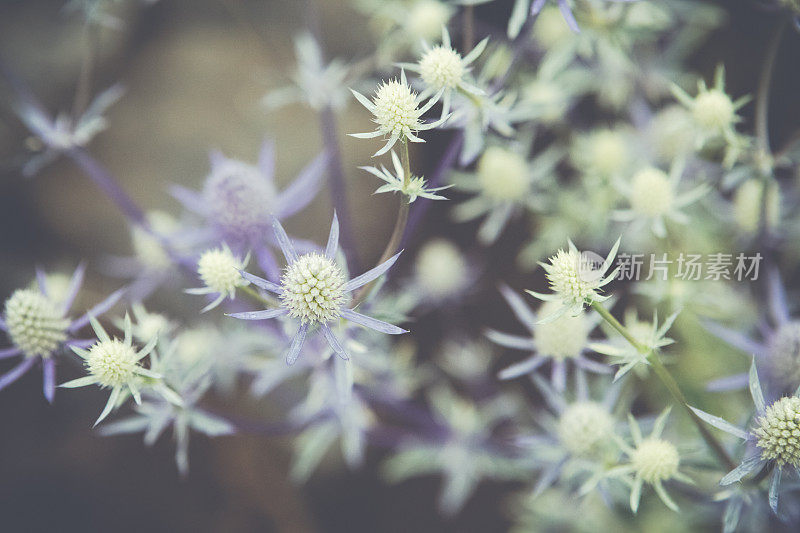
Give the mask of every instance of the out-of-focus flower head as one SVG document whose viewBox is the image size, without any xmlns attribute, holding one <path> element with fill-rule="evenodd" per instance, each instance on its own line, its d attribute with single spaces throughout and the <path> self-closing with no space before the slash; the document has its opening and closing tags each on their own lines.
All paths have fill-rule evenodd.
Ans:
<svg viewBox="0 0 800 533">
<path fill-rule="evenodd" d="M 16 108 L 17 114 L 41 145 L 43 152 L 30 160 L 23 169 L 25 176 L 33 176 L 63 152 L 87 146 L 96 135 L 107 128 L 108 123 L 103 115 L 109 107 L 118 101 L 124 93 L 122 86 L 116 85 L 98 94 L 81 116 L 75 119 L 64 113 L 60 113 L 52 120 L 36 102 L 24 100 Z"/>
<path fill-rule="evenodd" d="M 262 99 L 262 103 L 269 109 L 273 109 L 297 102 L 301 102 L 316 110 L 321 110 L 329 107 L 333 109 L 340 110 L 345 107 L 349 96 L 346 89 L 348 83 L 349 69 L 345 62 L 337 59 L 325 64 L 322 51 L 313 36 L 307 33 L 302 33 L 294 38 L 297 67 L 292 77 L 293 85 L 272 91 Z"/>
<path fill-rule="evenodd" d="M 479 160 L 473 174 L 459 173 L 455 175 L 454 180 L 457 188 L 475 194 L 473 198 L 457 205 L 452 212 L 457 221 L 464 222 L 481 217 L 485 217 L 478 231 L 478 240 L 485 244 L 490 244 L 497 240 L 510 219 L 521 212 L 541 208 L 541 199 L 534 193 L 534 189 L 550 177 L 563 154 L 560 149 L 553 147 L 545 150 L 529 162 L 520 151 L 495 145 L 487 148 Z"/>
<path fill-rule="evenodd" d="M 682 212 L 683 208 L 697 201 L 710 190 L 709 186 L 703 183 L 688 191 L 679 194 L 677 188 L 685 167 L 683 161 L 675 161 L 672 166 L 669 174 L 655 167 L 645 167 L 634 174 L 629 184 L 618 184 L 619 191 L 629 200 L 630 208 L 615 211 L 613 217 L 617 220 L 633 223 L 629 229 L 633 234 L 640 234 L 643 229 L 648 228 L 656 237 L 663 238 L 667 235 L 666 220 L 681 224 L 688 224 L 689 218 Z"/>
<path fill-rule="evenodd" d="M 172 186 L 172 193 L 188 210 L 202 217 L 206 222 L 211 244 L 227 243 L 236 252 L 241 254 L 252 248 L 262 266 L 272 265 L 270 275 L 277 272 L 274 259 L 265 244 L 275 244 L 270 239 L 271 218 L 275 217 L 282 220 L 293 215 L 308 205 L 317 194 L 329 159 L 329 154 L 323 153 L 319 155 L 301 171 L 293 182 L 279 192 L 274 181 L 275 167 L 275 156 L 274 143 L 265 140 L 260 152 L 257 166 L 230 159 L 217 151 L 211 153 L 211 170 L 201 193 L 179 186 Z"/>
<path fill-rule="evenodd" d="M 530 357 L 503 370 L 499 374 L 500 379 L 511 379 L 533 372 L 547 362 L 552 362 L 551 381 L 557 391 L 564 392 L 566 385 L 568 363 L 574 365 L 578 371 L 585 370 L 600 373 L 610 373 L 609 367 L 586 357 L 588 351 L 589 335 L 598 323 L 599 317 L 595 314 L 588 315 L 580 311 L 574 315 L 561 313 L 561 303 L 556 301 L 545 302 L 537 314 L 523 301 L 521 297 L 507 286 L 501 286 L 500 291 L 517 318 L 529 332 L 529 336 L 518 336 L 489 329 L 485 335 L 492 341 L 504 347 L 533 352 Z"/>
</svg>

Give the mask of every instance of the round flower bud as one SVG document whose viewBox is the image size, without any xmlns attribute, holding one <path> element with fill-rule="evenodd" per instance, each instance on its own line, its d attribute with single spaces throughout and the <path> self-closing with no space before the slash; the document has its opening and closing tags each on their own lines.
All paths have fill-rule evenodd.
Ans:
<svg viewBox="0 0 800 533">
<path fill-rule="evenodd" d="M 289 312 L 290 316 L 298 318 L 304 323 L 326 323 L 339 317 L 341 308 L 346 302 L 344 287 L 346 281 L 341 270 L 335 262 L 321 254 L 312 253 L 301 256 L 287 267 L 285 272 L 281 279 L 282 292 L 280 296 L 283 305 Z"/>
<path fill-rule="evenodd" d="M 220 294 L 234 294 L 236 288 L 247 284 L 247 281 L 243 279 L 239 271 L 243 266 L 241 261 L 237 259 L 227 247 L 208 250 L 202 254 L 198 261 L 198 267 L 197 272 L 205 286 Z"/>
<path fill-rule="evenodd" d="M 741 184 L 737 189 L 733 199 L 733 209 L 734 217 L 739 227 L 744 231 L 751 234 L 758 231 L 761 220 L 764 185 L 759 180 L 751 179 Z M 766 209 L 766 223 L 768 228 L 775 228 L 779 222 L 780 212 L 780 202 L 778 186 L 772 182 L 767 188 Z"/>
<path fill-rule="evenodd" d="M 529 169 L 523 156 L 515 152 L 497 146 L 493 146 L 486 149 L 477 164 L 477 177 L 485 195 L 491 198 L 502 201 L 523 199 L 529 191 L 531 178 Z"/>
<path fill-rule="evenodd" d="M 225 160 L 215 165 L 204 186 L 203 194 L 212 223 L 218 228 L 226 239 L 238 243 L 263 239 L 263 235 L 271 230 L 271 214 L 275 196 L 275 190 L 256 167 L 232 160 Z"/>
<path fill-rule="evenodd" d="M 613 429 L 613 419 L 606 409 L 600 404 L 593 402 L 577 402 L 568 406 L 561 415 L 558 421 L 557 432 L 559 438 L 564 447 L 576 456 L 584 456 L 590 454 L 606 441 Z"/>
<path fill-rule="evenodd" d="M 735 118 L 735 110 L 734 105 L 730 98 L 722 91 L 718 89 L 712 89 L 697 94 L 692 110 L 692 116 L 698 126 L 707 131 L 718 131 L 723 130 L 731 126 Z"/>
<path fill-rule="evenodd" d="M 397 80 L 390 80 L 383 83 L 377 90 L 372 102 L 375 106 L 375 121 L 383 134 L 400 136 L 408 130 L 415 131 L 421 125 L 419 121 L 420 112 L 417 106 L 416 95 L 409 86 Z"/>
<path fill-rule="evenodd" d="M 677 474 L 680 460 L 676 447 L 670 442 L 655 438 L 648 438 L 643 441 L 634 451 L 631 457 L 631 462 L 637 475 L 641 477 L 644 481 L 652 484 L 658 482 L 669 480 Z"/>
<path fill-rule="evenodd" d="M 117 339 L 106 341 L 98 342 L 89 349 L 86 363 L 88 371 L 97 379 L 99 384 L 104 387 L 117 387 L 128 383 L 133 378 L 137 364 L 137 354 L 132 346 Z"/>
<path fill-rule="evenodd" d="M 461 252 L 451 243 L 442 239 L 435 239 L 427 243 L 419 252 L 415 267 L 416 281 L 425 294 L 437 298 L 441 298 L 451 296 L 459 292 L 467 284 L 468 270 L 467 265 Z"/>
<path fill-rule="evenodd" d="M 131 242 L 134 254 L 140 264 L 149 269 L 162 270 L 169 268 L 172 263 L 170 256 L 159 239 L 152 234 L 135 225 L 131 232 Z M 147 220 L 154 232 L 159 235 L 167 235 L 175 231 L 178 227 L 177 221 L 170 215 L 161 211 L 152 211 L 147 214 Z"/>
<path fill-rule="evenodd" d="M 762 453 L 761 458 L 767 460 L 775 460 L 780 467 L 789 464 L 795 467 L 800 466 L 800 398 L 794 396 L 790 397 L 783 397 L 767 407 L 765 414 L 757 419 L 757 426 L 752 432 L 757 438 L 756 443 Z"/>
<path fill-rule="evenodd" d="M 420 76 L 427 85 L 436 89 L 447 88 L 456 88 L 464 75 L 465 71 L 461 55 L 450 47 L 436 46 L 425 53 L 419 61 Z"/>
<path fill-rule="evenodd" d="M 586 346 L 589 332 L 589 321 L 583 312 L 574 317 L 568 313 L 562 315 L 554 320 L 535 325 L 533 336 L 537 351 L 541 354 L 560 360 L 578 357 Z M 543 318 L 554 314 L 564 305 L 558 301 L 549 301 L 543 303 L 538 313 Z"/>
<path fill-rule="evenodd" d="M 66 328 L 70 324 L 56 304 L 45 296 L 38 289 L 19 289 L 12 294 L 5 303 L 5 321 L 7 330 L 13 344 L 21 350 L 26 357 L 50 357 L 67 338 Z"/>
<path fill-rule="evenodd" d="M 650 167 L 637 172 L 633 177 L 630 194 L 631 207 L 634 211 L 642 215 L 655 217 L 666 214 L 671 210 L 674 199 L 674 195 L 669 177 L 666 173 L 654 167 Z"/>
<path fill-rule="evenodd" d="M 451 8 L 438 0 L 418 0 L 412 4 L 405 19 L 405 27 L 408 32 L 412 34 L 414 41 L 418 41 L 420 38 L 426 41 L 433 41 L 441 35 L 442 26 L 446 26 L 451 16 L 452 12 Z"/>
<path fill-rule="evenodd" d="M 777 331 L 771 336 L 768 346 L 770 355 L 769 360 L 772 366 L 773 373 L 783 382 L 790 383 L 794 383 L 800 380 L 800 321 L 793 321 L 781 325 Z"/>
</svg>

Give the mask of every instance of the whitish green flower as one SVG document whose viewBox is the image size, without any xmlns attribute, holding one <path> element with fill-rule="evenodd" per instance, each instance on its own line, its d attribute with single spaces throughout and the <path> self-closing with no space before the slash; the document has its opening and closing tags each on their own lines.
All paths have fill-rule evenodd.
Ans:
<svg viewBox="0 0 800 533">
<path fill-rule="evenodd" d="M 343 61 L 336 59 L 327 64 L 324 63 L 322 52 L 314 37 L 306 32 L 294 38 L 297 67 L 292 77 L 293 85 L 272 91 L 261 100 L 264 105 L 272 109 L 296 102 L 302 102 L 314 109 L 319 110 L 329 107 L 336 109 L 341 109 L 345 107 L 348 95 L 346 89 L 349 70 L 347 65 Z"/>
<path fill-rule="evenodd" d="M 633 369 L 641 369 L 650 365 L 647 359 L 647 352 L 643 353 L 639 351 L 613 329 L 608 327 L 609 340 L 605 342 L 594 342 L 589 344 L 589 348 L 599 353 L 604 354 L 610 357 L 609 363 L 620 366 L 614 378 L 615 382 Z M 671 315 L 659 327 L 657 311 L 655 312 L 652 324 L 638 319 L 635 309 L 629 309 L 625 314 L 624 323 L 625 327 L 637 341 L 649 351 L 658 350 L 673 343 L 673 339 L 666 337 L 666 333 L 671 327 L 680 312 L 676 311 Z"/>
<path fill-rule="evenodd" d="M 702 184 L 687 192 L 678 193 L 678 187 L 684 168 L 684 161 L 676 161 L 671 167 L 669 175 L 656 167 L 647 167 L 634 174 L 630 183 L 626 185 L 619 185 L 620 192 L 625 195 L 630 204 L 629 208 L 615 211 L 612 216 L 619 221 L 635 221 L 631 229 L 635 232 L 647 227 L 658 237 L 663 238 L 667 235 L 666 220 L 686 225 L 690 220 L 681 210 L 704 196 L 710 189 L 707 184 Z"/>
<path fill-rule="evenodd" d="M 124 340 L 110 337 L 99 322 L 92 317 L 90 321 L 98 341 L 87 350 L 76 346 L 71 346 L 72 350 L 85 361 L 86 368 L 90 375 L 67 382 L 59 386 L 66 388 L 73 388 L 94 385 L 111 389 L 108 402 L 95 423 L 96 425 L 108 416 L 112 410 L 122 403 L 129 392 L 137 404 L 141 403 L 141 390 L 143 386 L 153 388 L 169 399 L 174 399 L 176 395 L 161 382 L 162 375 L 143 367 L 139 362 L 154 350 L 158 338 L 153 338 L 141 349 L 134 348 L 131 319 L 126 315 L 124 327 Z"/>
<path fill-rule="evenodd" d="M 387 183 L 378 188 L 374 193 L 394 192 L 398 192 L 408 197 L 408 202 L 412 203 L 419 197 L 435 200 L 447 200 L 447 198 L 435 193 L 453 186 L 451 185 L 434 188 L 425 188 L 426 182 L 423 177 L 409 176 L 406 182 L 404 170 L 399 158 L 392 149 L 391 154 L 395 174 L 393 174 L 382 165 L 380 169 L 370 166 L 363 166 L 358 168 L 366 171 Z"/>
<path fill-rule="evenodd" d="M 567 366 L 573 364 L 579 373 L 581 369 L 599 373 L 607 373 L 611 370 L 605 365 L 587 358 L 590 333 L 601 318 L 596 314 L 588 315 L 581 311 L 574 315 L 561 313 L 561 301 L 546 301 L 536 314 L 516 293 L 506 286 L 500 286 L 501 293 L 518 319 L 530 333 L 525 337 L 488 329 L 485 336 L 495 343 L 508 348 L 532 352 L 529 357 L 502 370 L 498 375 L 502 379 L 511 379 L 533 372 L 547 362 L 551 363 L 551 382 L 557 391 L 563 392 L 566 386 Z"/>
<path fill-rule="evenodd" d="M 788 466 L 800 472 L 800 387 L 796 390 L 792 396 L 782 397 L 768 405 L 765 401 L 754 358 L 751 364 L 749 375 L 749 386 L 755 409 L 753 424 L 750 429 L 741 429 L 720 418 L 698 409 L 691 408 L 699 417 L 711 425 L 743 440 L 749 445 L 742 463 L 719 480 L 721 485 L 728 485 L 738 482 L 750 474 L 759 473 L 766 473 L 770 475 L 768 499 L 773 512 L 778 513 L 779 493 L 783 469 Z"/>
<path fill-rule="evenodd" d="M 480 217 L 485 217 L 478 231 L 478 239 L 486 245 L 496 241 L 512 217 L 527 209 L 539 209 L 542 202 L 534 189 L 550 177 L 562 156 L 562 152 L 555 148 L 549 148 L 529 162 L 521 152 L 498 146 L 491 146 L 485 150 L 480 158 L 473 174 L 460 173 L 453 177 L 457 188 L 476 194 L 473 198 L 457 205 L 453 211 L 454 218 L 460 222 L 470 221 Z"/>
<path fill-rule="evenodd" d="M 197 264 L 198 274 L 205 287 L 188 289 L 184 292 L 191 294 L 214 294 L 218 295 L 213 301 L 203 308 L 201 312 L 205 312 L 216 307 L 227 297 L 234 299 L 237 288 L 248 285 L 248 281 L 238 273 L 244 269 L 249 261 L 249 254 L 242 260 L 235 256 L 224 243 L 222 247 L 205 251 L 200 257 Z"/>
<path fill-rule="evenodd" d="M 426 243 L 420 250 L 417 255 L 414 267 L 414 278 L 416 286 L 420 289 L 420 297 L 427 300 L 440 302 L 456 296 L 466 290 L 473 277 L 471 270 L 462 252 L 452 243 L 443 239 L 434 239 Z"/>
<path fill-rule="evenodd" d="M 570 156 L 576 167 L 583 171 L 588 178 L 598 178 L 605 179 L 619 177 L 629 168 L 633 159 L 633 151 L 635 147 L 629 133 L 619 128 L 605 128 L 592 131 L 577 138 Z"/>
<path fill-rule="evenodd" d="M 442 30 L 442 44 L 430 48 L 427 43 L 423 44 L 423 53 L 418 63 L 400 63 L 400 67 L 419 74 L 425 86 L 425 90 L 419 96 L 423 99 L 438 93 L 442 95 L 442 120 L 448 115 L 453 91 L 462 91 L 469 94 L 481 95 L 485 92 L 469 80 L 470 65 L 478 58 L 485 48 L 488 42 L 488 38 L 481 41 L 464 57 L 452 47 L 448 29 L 443 25 Z"/>
<path fill-rule="evenodd" d="M 736 113 L 751 99 L 747 95 L 734 101 L 725 91 L 725 75 L 724 66 L 719 65 L 715 72 L 713 87 L 708 88 L 704 80 L 698 80 L 698 94 L 693 98 L 677 85 L 673 84 L 672 91 L 675 98 L 689 110 L 697 130 L 697 147 L 702 147 L 707 141 L 721 137 L 729 143 L 736 143 L 735 125 L 742 120 Z"/>
<path fill-rule="evenodd" d="M 603 262 L 598 267 L 599 257 L 579 252 L 572 241 L 568 241 L 568 250 L 560 250 L 550 258 L 549 264 L 539 263 L 545 270 L 553 294 L 543 294 L 532 291 L 526 290 L 531 295 L 542 300 L 560 302 L 562 306 L 551 315 L 540 319 L 540 321 L 554 320 L 565 313 L 577 315 L 586 307 L 595 302 L 602 302 L 611 297 L 601 295 L 601 289 L 615 278 L 618 272 L 618 268 L 607 274 L 612 265 L 620 243 L 619 238 Z"/>
<path fill-rule="evenodd" d="M 536 422 L 546 431 L 545 435 L 522 435 L 516 439 L 517 443 L 526 449 L 541 473 L 532 493 L 538 495 L 560 480 L 565 484 L 576 478 L 585 480 L 587 475 L 592 488 L 601 482 L 607 464 L 618 460 L 619 454 L 614 438 L 618 429 L 616 418 L 612 412 L 618 402 L 621 389 L 620 384 L 609 384 L 601 400 L 595 401 L 591 397 L 585 375 L 578 371 L 576 382 L 576 395 L 568 399 L 564 393 L 552 388 L 539 376 L 533 375 L 533 380 L 551 411 L 537 414 Z"/>
<path fill-rule="evenodd" d="M 508 405 L 508 398 L 498 397 L 496 402 L 477 406 L 447 390 L 439 388 L 430 393 L 430 402 L 438 429 L 437 433 L 444 433 L 444 442 L 417 438 L 404 441 L 398 450 L 383 466 L 384 475 L 392 482 L 398 482 L 412 477 L 440 472 L 444 479 L 439 499 L 439 508 L 444 514 L 452 515 L 461 509 L 482 479 L 513 479 L 525 476 L 526 472 L 518 466 L 518 462 L 501 452 L 491 440 L 490 429 L 503 415 L 503 407 Z"/>
<path fill-rule="evenodd" d="M 774 180 L 770 180 L 766 185 L 762 180 L 751 178 L 739 185 L 734 194 L 732 203 L 734 219 L 741 230 L 748 234 L 756 234 L 760 229 L 762 218 L 762 208 L 764 208 L 764 220 L 767 230 L 773 230 L 779 225 L 781 214 L 781 202 L 779 185 Z M 763 199 L 766 190 L 766 201 Z"/>
<path fill-rule="evenodd" d="M 664 483 L 673 480 L 693 484 L 693 481 L 680 471 L 680 455 L 675 445 L 661 437 L 670 409 L 666 408 L 656 420 L 650 434 L 647 438 L 643 437 L 637 421 L 629 414 L 630 431 L 634 442 L 632 447 L 620 440 L 619 443 L 628 458 L 628 463 L 614 468 L 606 473 L 606 477 L 617 478 L 621 477 L 631 486 L 630 499 L 630 506 L 634 514 L 638 509 L 644 484 L 651 485 L 664 504 L 671 509 L 677 512 L 678 507 L 664 488 Z"/>
<path fill-rule="evenodd" d="M 375 95 L 371 101 L 361 94 L 351 89 L 351 91 L 358 101 L 368 109 L 374 116 L 373 120 L 378 126 L 375 131 L 367 133 L 349 134 L 358 138 L 365 138 L 388 137 L 386 144 L 373 155 L 378 156 L 390 150 L 398 140 L 402 142 L 426 142 L 415 135 L 418 132 L 435 128 L 443 124 L 449 117 L 443 117 L 439 120 L 431 123 L 423 123 L 421 117 L 426 112 L 437 102 L 444 90 L 441 90 L 420 107 L 425 98 L 415 93 L 409 85 L 406 78 L 405 71 L 401 71 L 401 76 L 399 80 L 395 79 L 383 82 L 376 91 Z"/>
</svg>

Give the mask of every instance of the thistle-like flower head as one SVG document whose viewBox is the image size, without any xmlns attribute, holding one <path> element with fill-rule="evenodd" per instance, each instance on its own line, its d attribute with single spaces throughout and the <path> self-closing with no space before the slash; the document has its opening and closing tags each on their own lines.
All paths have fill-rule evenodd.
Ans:
<svg viewBox="0 0 800 533">
<path fill-rule="evenodd" d="M 535 324 L 533 332 L 533 337 L 536 348 L 540 354 L 547 355 L 557 360 L 572 359 L 580 357 L 586 348 L 589 332 L 595 326 L 588 318 L 585 313 L 581 312 L 576 315 L 564 314 L 553 320 Z M 556 301 L 544 302 L 538 312 L 543 318 L 557 314 L 561 307 L 561 303 Z"/>
<path fill-rule="evenodd" d="M 204 308 L 201 312 L 205 312 L 219 305 L 226 297 L 235 298 L 236 288 L 249 284 L 239 273 L 249 263 L 249 255 L 242 260 L 236 257 L 227 246 L 223 245 L 222 247 L 208 250 L 201 255 L 197 264 L 198 275 L 205 287 L 185 290 L 191 294 L 217 294 L 217 298 Z"/>
<path fill-rule="evenodd" d="M 346 303 L 347 299 L 344 289 L 346 281 L 345 277 L 338 265 L 332 260 L 323 255 L 316 253 L 303 254 L 287 267 L 281 279 L 281 290 L 280 297 L 282 304 L 291 317 L 300 319 L 302 323 L 309 323 L 313 324 L 326 323 L 339 317 L 339 309 Z"/>
<path fill-rule="evenodd" d="M 299 255 L 280 222 L 275 218 L 272 223 L 276 239 L 287 261 L 287 266 L 279 284 L 241 271 L 242 278 L 264 290 L 277 295 L 282 303 L 279 307 L 260 311 L 235 313 L 228 316 L 246 320 L 258 320 L 288 316 L 299 320 L 300 325 L 292 341 L 286 356 L 287 365 L 295 364 L 311 327 L 319 328 L 333 351 L 346 361 L 349 356 L 328 323 L 345 319 L 386 334 L 401 334 L 407 331 L 398 327 L 361 314 L 346 306 L 351 302 L 347 294 L 376 279 L 389 269 L 399 257 L 399 253 L 367 272 L 348 281 L 334 260 L 338 249 L 339 226 L 338 218 L 334 215 L 324 255 L 316 253 Z"/>
<path fill-rule="evenodd" d="M 485 150 L 477 165 L 477 179 L 482 188 L 484 194 L 489 197 L 500 201 L 517 200 L 523 199 L 529 194 L 532 178 L 532 174 L 524 157 L 517 152 L 497 146 L 491 146 Z"/>
<path fill-rule="evenodd" d="M 674 198 L 673 187 L 668 175 L 660 169 L 653 167 L 648 167 L 636 173 L 632 179 L 630 195 L 631 206 L 634 211 L 643 215 L 653 217 L 665 215 L 672 209 Z"/>
<path fill-rule="evenodd" d="M 49 358 L 67 338 L 67 329 L 70 323 L 64 316 L 63 309 L 37 289 L 17 289 L 5 303 L 5 319 L 7 330 L 13 344 L 19 348 L 26 357 L 38 357 Z"/>
<path fill-rule="evenodd" d="M 590 401 L 578 401 L 567 406 L 558 419 L 557 432 L 560 440 L 564 447 L 574 455 L 579 456 L 587 455 L 608 439 L 613 432 L 614 420 L 606 407 L 596 402 Z"/>
<path fill-rule="evenodd" d="M 398 156 L 394 151 L 391 151 L 394 173 L 391 172 L 381 165 L 380 169 L 372 166 L 363 166 L 358 168 L 366 171 L 387 183 L 376 189 L 375 194 L 387 192 L 398 192 L 408 197 L 408 202 L 412 203 L 419 197 L 435 200 L 447 200 L 447 198 L 436 193 L 452 186 L 451 185 L 433 188 L 426 187 L 426 180 L 422 177 L 415 176 L 411 175 L 407 176 Z"/>
<path fill-rule="evenodd" d="M 102 387 L 116 387 L 126 384 L 134 375 L 138 360 L 136 351 L 133 346 L 115 338 L 107 341 L 102 341 L 95 344 L 89 349 L 86 364 L 88 371 L 97 379 L 97 383 Z"/>
<path fill-rule="evenodd" d="M 668 441 L 657 438 L 649 438 L 642 441 L 634 450 L 631 459 L 636 474 L 646 482 L 652 484 L 672 479 L 678 472 L 680 460 L 676 447 Z"/>
<path fill-rule="evenodd" d="M 756 444 L 761 451 L 761 458 L 767 460 L 774 460 L 781 467 L 788 464 L 794 467 L 800 466 L 800 397 L 794 396 L 790 397 L 783 397 L 766 407 L 766 412 L 755 421 L 757 425 L 753 430 L 756 440 Z"/>
<path fill-rule="evenodd" d="M 579 252 L 570 240 L 568 250 L 560 250 L 549 259 L 549 264 L 540 263 L 545 270 L 553 294 L 545 295 L 526 290 L 529 294 L 546 301 L 560 301 L 562 305 L 560 309 L 548 317 L 543 317 L 541 321 L 554 320 L 565 312 L 569 312 L 574 315 L 578 313 L 587 305 L 605 300 L 609 297 L 600 295 L 601 288 L 612 281 L 616 276 L 617 270 L 605 275 L 612 264 L 620 243 L 619 238 L 603 263 L 598 266 L 594 256 Z"/>
<path fill-rule="evenodd" d="M 376 131 L 350 135 L 359 138 L 389 137 L 387 143 L 373 155 L 378 156 L 390 150 L 398 140 L 405 142 L 424 142 L 424 140 L 416 136 L 416 132 L 434 128 L 445 122 L 447 116 L 433 123 L 424 124 L 421 119 L 422 115 L 434 105 L 441 95 L 443 90 L 438 93 L 426 103 L 420 107 L 424 97 L 414 92 L 408 83 L 405 71 L 401 71 L 400 79 L 393 79 L 382 83 L 376 91 L 372 101 L 355 91 L 351 90 L 360 103 L 366 107 L 374 116 L 374 122 L 378 125 Z"/>
</svg>

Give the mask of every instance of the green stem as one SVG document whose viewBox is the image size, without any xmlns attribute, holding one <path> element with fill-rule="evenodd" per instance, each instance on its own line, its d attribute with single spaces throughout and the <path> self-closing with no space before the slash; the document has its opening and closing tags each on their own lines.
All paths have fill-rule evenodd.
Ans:
<svg viewBox="0 0 800 533">
<path fill-rule="evenodd" d="M 684 409 L 697 428 L 703 439 L 724 466 L 730 470 L 734 469 L 736 465 L 720 442 L 714 436 L 699 417 L 692 411 L 676 380 L 664 365 L 659 356 L 657 351 L 648 347 L 636 340 L 630 332 L 604 307 L 598 302 L 592 302 L 592 308 L 617 331 L 640 353 L 646 356 L 647 361 L 652 367 L 654 372 L 670 393 L 674 401 Z"/>
<path fill-rule="evenodd" d="M 407 225 L 410 205 L 407 197 L 404 193 L 400 199 L 400 204 L 396 221 L 392 234 L 380 258 L 376 264 L 379 265 L 390 259 L 397 251 L 401 243 Z M 408 185 L 411 174 L 410 159 L 408 143 L 405 139 L 402 143 L 402 149 L 401 160 L 403 168 L 403 184 L 404 190 Z M 356 294 L 353 301 L 353 308 L 364 301 L 377 280 L 376 280 L 362 287 Z"/>
<path fill-rule="evenodd" d="M 770 149 L 768 123 L 769 97 L 771 81 L 780 41 L 786 26 L 786 21 L 783 20 L 774 34 L 768 48 L 766 57 L 763 64 L 763 68 L 760 76 L 757 95 L 755 115 L 755 127 L 758 146 L 764 156 L 770 155 Z"/>
</svg>

